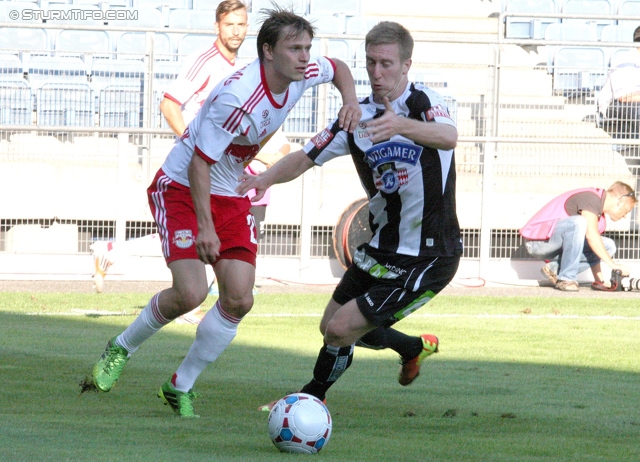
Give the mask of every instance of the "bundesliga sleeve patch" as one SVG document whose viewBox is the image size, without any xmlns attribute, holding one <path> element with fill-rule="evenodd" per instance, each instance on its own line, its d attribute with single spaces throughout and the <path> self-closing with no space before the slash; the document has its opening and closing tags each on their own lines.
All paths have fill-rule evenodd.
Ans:
<svg viewBox="0 0 640 462">
<path fill-rule="evenodd" d="M 426 117 L 428 121 L 432 121 L 437 117 L 451 118 L 450 117 L 448 111 L 443 106 L 439 105 L 429 108 L 426 113 Z"/>
<path fill-rule="evenodd" d="M 310 141 L 319 149 L 324 148 L 334 137 L 333 133 L 329 130 L 325 128 L 324 130 L 313 137 Z"/>
</svg>

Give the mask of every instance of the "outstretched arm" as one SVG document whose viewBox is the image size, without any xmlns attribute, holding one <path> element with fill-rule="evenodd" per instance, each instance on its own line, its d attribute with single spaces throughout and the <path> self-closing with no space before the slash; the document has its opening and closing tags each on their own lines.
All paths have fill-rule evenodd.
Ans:
<svg viewBox="0 0 640 462">
<path fill-rule="evenodd" d="M 270 168 L 257 176 L 244 174 L 239 177 L 240 184 L 236 190 L 239 194 L 244 195 L 251 189 L 256 189 L 256 196 L 252 198 L 253 202 L 260 200 L 268 188 L 274 184 L 282 183 L 290 181 L 296 178 L 314 165 L 313 161 L 309 158 L 303 150 L 299 150 L 286 156 L 277 162 Z"/>
<path fill-rule="evenodd" d="M 340 128 L 351 133 L 355 130 L 360 120 L 362 114 L 355 90 L 355 84 L 349 67 L 339 59 L 331 58 L 336 66 L 332 82 L 340 92 L 343 100 L 343 105 L 338 114 L 338 119 Z"/>
</svg>

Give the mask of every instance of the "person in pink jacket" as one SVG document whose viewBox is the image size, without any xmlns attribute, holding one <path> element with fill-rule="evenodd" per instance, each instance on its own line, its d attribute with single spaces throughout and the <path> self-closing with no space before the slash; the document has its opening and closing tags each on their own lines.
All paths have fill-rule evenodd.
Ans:
<svg viewBox="0 0 640 462">
<path fill-rule="evenodd" d="M 553 283 L 556 289 L 564 291 L 579 291 L 577 275 L 590 267 L 595 281 L 604 282 L 601 266 L 602 261 L 613 270 L 618 269 L 626 276 L 629 272 L 627 267 L 612 261 L 616 251 L 616 245 L 612 239 L 602 236 L 606 228 L 606 215 L 614 222 L 623 218 L 632 210 L 637 201 L 634 190 L 628 185 L 618 181 L 606 190 L 598 188 L 582 188 L 566 192 L 553 199 L 535 214 L 519 232 L 525 240 L 525 246 L 530 255 L 550 262 L 541 269 L 543 275 Z M 557 266 L 557 272 L 552 268 Z"/>
</svg>

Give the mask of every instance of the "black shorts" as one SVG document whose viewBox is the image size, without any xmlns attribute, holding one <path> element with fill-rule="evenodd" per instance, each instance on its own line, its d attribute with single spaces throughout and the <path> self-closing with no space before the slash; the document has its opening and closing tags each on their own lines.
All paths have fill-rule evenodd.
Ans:
<svg viewBox="0 0 640 462">
<path fill-rule="evenodd" d="M 382 252 L 365 244 L 354 253 L 353 261 L 333 293 L 332 298 L 341 306 L 354 298 L 364 317 L 376 326 L 389 327 L 423 306 L 451 282 L 458 268 L 460 256 L 436 257 L 413 257 Z"/>
</svg>

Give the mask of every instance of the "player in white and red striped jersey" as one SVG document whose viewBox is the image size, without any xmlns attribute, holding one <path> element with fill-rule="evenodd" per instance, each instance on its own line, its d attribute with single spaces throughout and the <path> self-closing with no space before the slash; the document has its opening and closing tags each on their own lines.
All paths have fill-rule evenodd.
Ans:
<svg viewBox="0 0 640 462">
<path fill-rule="evenodd" d="M 187 125 L 191 122 L 214 87 L 224 78 L 241 67 L 237 60 L 237 53 L 245 38 L 248 28 L 247 6 L 239 0 L 225 0 L 219 4 L 216 10 L 216 21 L 214 25 L 214 30 L 217 35 L 215 42 L 208 49 L 196 51 L 188 56 L 177 78 L 164 93 L 164 97 L 160 104 L 160 109 L 173 131 L 179 136 L 183 133 Z"/>
<path fill-rule="evenodd" d="M 200 305 L 207 295 L 205 264 L 211 264 L 216 274 L 220 296 L 214 307 L 209 310 L 198 326 L 194 343 L 173 377 L 162 385 L 159 395 L 180 416 L 194 416 L 192 387 L 200 373 L 223 352 L 236 335 L 238 324 L 252 307 L 257 245 L 255 223 L 249 211 L 251 204 L 248 198 L 235 193 L 244 164 L 252 159 L 280 125 L 307 88 L 331 81 L 341 93 L 344 104 L 338 115 L 340 127 L 352 133 L 362 116 L 349 67 L 341 61 L 322 57 L 310 62 L 310 51 L 314 30 L 308 20 L 275 6 L 265 12 L 267 16 L 258 33 L 258 59 L 218 84 L 172 150 L 148 190 L 150 206 L 162 240 L 164 256 L 173 278 L 173 286 L 158 293 L 123 333 L 111 340 L 93 372 L 94 383 L 101 391 L 109 391 L 117 380 L 130 355 L 148 338 L 172 320 Z"/>
<path fill-rule="evenodd" d="M 196 51 L 187 58 L 177 78 L 165 92 L 159 108 L 176 136 L 181 136 L 198 111 L 208 95 L 219 82 L 241 66 L 237 60 L 237 53 L 245 38 L 248 28 L 247 6 L 239 0 L 224 0 L 216 7 L 216 20 L 214 24 L 214 30 L 217 36 L 213 44 L 207 49 Z M 159 255 L 160 249 L 158 234 L 149 235 L 121 242 L 97 241 L 91 246 L 95 269 L 93 278 L 97 293 L 102 292 L 105 278 L 110 266 L 116 262 L 122 254 L 136 255 L 143 254 Z M 197 308 L 192 316 L 182 317 L 185 321 L 195 323 L 199 322 L 200 313 Z"/>
</svg>

